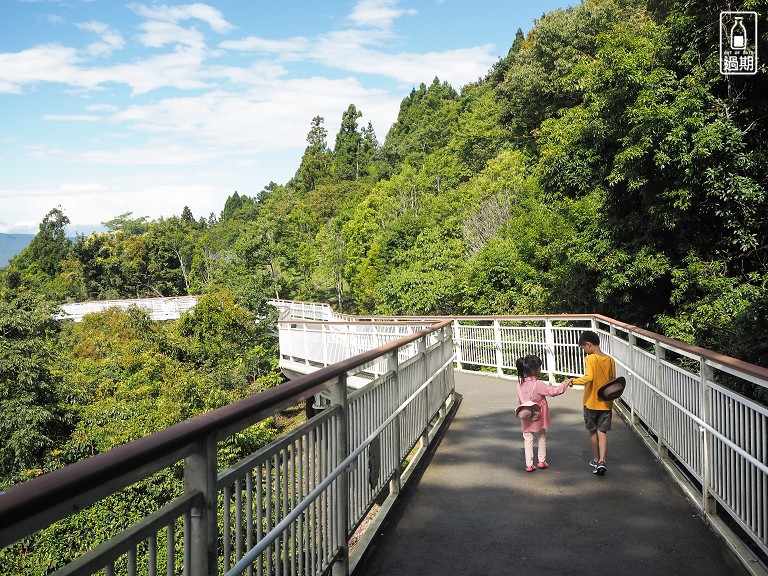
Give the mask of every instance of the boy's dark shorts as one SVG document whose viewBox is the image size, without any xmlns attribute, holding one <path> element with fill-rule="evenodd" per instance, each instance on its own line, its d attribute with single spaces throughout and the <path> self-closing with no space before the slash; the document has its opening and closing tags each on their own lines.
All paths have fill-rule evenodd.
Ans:
<svg viewBox="0 0 768 576">
<path fill-rule="evenodd" d="M 611 431 L 612 410 L 594 410 L 584 407 L 584 420 L 586 429 L 591 432 L 597 430 L 604 432 Z"/>
</svg>

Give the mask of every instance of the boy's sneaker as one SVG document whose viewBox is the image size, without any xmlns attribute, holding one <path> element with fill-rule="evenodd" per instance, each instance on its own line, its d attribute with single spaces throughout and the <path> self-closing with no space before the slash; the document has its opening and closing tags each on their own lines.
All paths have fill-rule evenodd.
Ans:
<svg viewBox="0 0 768 576">
<path fill-rule="evenodd" d="M 604 461 L 601 461 L 596 463 L 596 465 L 593 470 L 593 474 L 600 475 L 604 475 L 606 471 L 606 465 Z"/>
</svg>

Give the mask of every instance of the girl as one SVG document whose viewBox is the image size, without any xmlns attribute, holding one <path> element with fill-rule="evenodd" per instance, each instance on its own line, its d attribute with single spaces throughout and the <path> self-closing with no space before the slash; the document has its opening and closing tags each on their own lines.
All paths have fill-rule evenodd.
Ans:
<svg viewBox="0 0 768 576">
<path fill-rule="evenodd" d="M 517 371 L 520 380 L 517 388 L 518 398 L 518 404 L 531 400 L 541 406 L 541 417 L 535 421 L 521 419 L 525 450 L 526 471 L 531 473 L 535 470 L 533 458 L 533 452 L 534 434 L 538 432 L 538 468 L 548 468 L 549 466 L 546 460 L 546 429 L 551 425 L 546 397 L 559 395 L 565 392 L 570 382 L 566 381 L 557 386 L 550 386 L 538 378 L 541 372 L 542 362 L 538 356 L 529 355 L 519 358 L 516 362 Z"/>
</svg>

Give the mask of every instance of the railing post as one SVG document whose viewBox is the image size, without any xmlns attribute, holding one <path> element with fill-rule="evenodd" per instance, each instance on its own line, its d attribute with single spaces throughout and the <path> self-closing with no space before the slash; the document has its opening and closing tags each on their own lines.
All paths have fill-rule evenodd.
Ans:
<svg viewBox="0 0 768 576">
<path fill-rule="evenodd" d="M 440 360 L 441 364 L 445 363 L 450 357 L 452 349 L 451 336 L 451 326 L 447 325 L 441 329 L 439 333 L 440 347 Z M 447 412 L 447 397 L 442 397 L 445 390 L 445 385 L 448 381 L 448 374 L 452 370 L 452 366 L 447 366 L 445 372 L 440 376 L 441 380 L 440 395 L 443 399 L 440 409 L 439 415 L 440 419 L 444 418 Z"/>
<path fill-rule="evenodd" d="M 666 459 L 669 455 L 664 441 L 665 429 L 664 425 L 665 411 L 665 404 L 661 394 L 656 394 L 656 400 L 657 404 L 656 408 L 657 420 L 657 456 L 661 459 Z M 657 343 L 655 351 L 656 363 L 656 378 L 655 387 L 661 392 L 663 392 L 663 361 L 665 357 L 665 349 Z"/>
<path fill-rule="evenodd" d="M 635 392 L 638 387 L 638 380 L 636 376 L 635 359 L 635 350 L 637 343 L 637 339 L 634 333 L 630 331 L 628 334 L 628 352 L 629 350 L 628 367 L 629 372 L 628 376 L 630 380 L 632 393 L 631 400 L 632 405 L 630 408 L 630 421 L 633 425 L 637 423 L 635 415 Z"/>
<path fill-rule="evenodd" d="M 337 559 L 333 565 L 332 572 L 333 576 L 349 576 L 348 529 L 349 505 L 349 486 L 348 477 L 346 471 L 336 478 L 337 492 L 335 518 L 336 532 L 335 536 L 338 542 L 339 550 Z M 340 406 L 339 419 L 335 441 L 336 445 L 334 466 L 338 466 L 348 456 L 348 420 L 347 374 L 345 373 L 338 377 L 337 381 L 330 387 L 331 404 Z"/>
<path fill-rule="evenodd" d="M 391 464 L 392 466 L 392 474 L 389 483 L 389 489 L 391 494 L 399 494 L 401 488 L 400 467 L 400 455 L 401 451 L 400 442 L 400 417 L 398 416 L 392 422 L 393 426 L 394 460 Z M 399 374 L 399 369 L 398 350 L 396 349 L 387 356 L 386 363 L 386 370 L 392 380 L 392 396 L 390 399 L 390 413 L 393 413 L 398 406 Z"/>
<path fill-rule="evenodd" d="M 429 386 L 424 391 L 426 397 L 422 403 L 424 407 L 422 416 L 423 428 L 421 436 L 421 447 L 425 448 L 429 443 L 429 437 L 428 433 L 429 427 L 430 408 L 429 399 Z M 422 365 L 419 386 L 425 382 L 429 376 L 428 371 L 428 361 L 426 349 L 426 336 L 423 336 L 417 340 L 417 353 Z"/>
<path fill-rule="evenodd" d="M 494 341 L 495 347 L 495 353 L 497 373 L 499 376 L 503 376 L 503 355 L 501 335 L 500 325 L 500 321 L 498 319 L 494 319 L 493 322 Z"/>
<path fill-rule="evenodd" d="M 453 319 L 453 345 L 455 346 L 456 354 L 456 363 L 459 370 L 463 370 L 462 361 L 463 357 L 462 350 L 462 342 L 460 336 L 460 325 L 458 319 Z"/>
<path fill-rule="evenodd" d="M 327 366 L 331 364 L 328 355 L 328 341 L 330 337 L 329 329 L 327 324 L 323 323 L 321 324 L 322 330 L 321 329 L 322 349 L 322 360 L 323 366 Z"/>
<path fill-rule="evenodd" d="M 711 443 L 710 441 L 711 437 L 703 426 L 701 426 L 702 458 L 702 512 L 706 515 L 716 513 L 716 500 L 711 496 L 710 489 L 712 482 Z M 700 417 L 702 421 L 711 426 L 712 422 L 709 403 L 710 393 L 709 382 L 714 378 L 714 372 L 712 367 L 707 362 L 703 356 L 700 360 Z"/>
<path fill-rule="evenodd" d="M 555 384 L 555 376 L 556 364 L 555 347 L 554 328 L 551 319 L 545 319 L 545 348 L 547 371 L 550 384 Z"/>
<path fill-rule="evenodd" d="M 193 576 L 209 576 L 217 573 L 217 499 L 216 484 L 217 468 L 216 445 L 215 437 L 211 435 L 202 440 L 197 451 L 186 458 L 184 468 L 184 492 L 201 492 L 203 496 L 203 505 L 192 509 L 189 522 L 190 536 L 188 540 L 191 549 L 185 551 L 185 556 L 189 561 L 189 566 L 184 566 L 184 573 Z"/>
</svg>

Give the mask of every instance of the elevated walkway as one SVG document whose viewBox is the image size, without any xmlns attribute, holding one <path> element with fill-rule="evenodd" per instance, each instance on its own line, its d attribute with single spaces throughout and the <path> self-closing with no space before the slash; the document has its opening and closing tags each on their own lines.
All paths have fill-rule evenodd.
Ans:
<svg viewBox="0 0 768 576">
<path fill-rule="evenodd" d="M 405 487 L 389 518 L 373 537 L 371 545 L 355 570 L 356 575 L 440 576 L 453 575 L 572 575 L 619 574 L 623 576 L 664 574 L 738 576 L 750 573 L 722 540 L 705 523 L 679 487 L 640 438 L 615 411 L 609 439 L 607 475 L 599 477 L 592 474 L 587 464 L 592 455 L 582 417 L 581 390 L 573 389 L 550 400 L 552 427 L 548 436 L 548 469 L 525 473 L 521 428 L 513 413 L 515 380 L 456 372 L 456 391 L 462 397 L 454 419 L 449 423 L 433 454 Z"/>
</svg>

